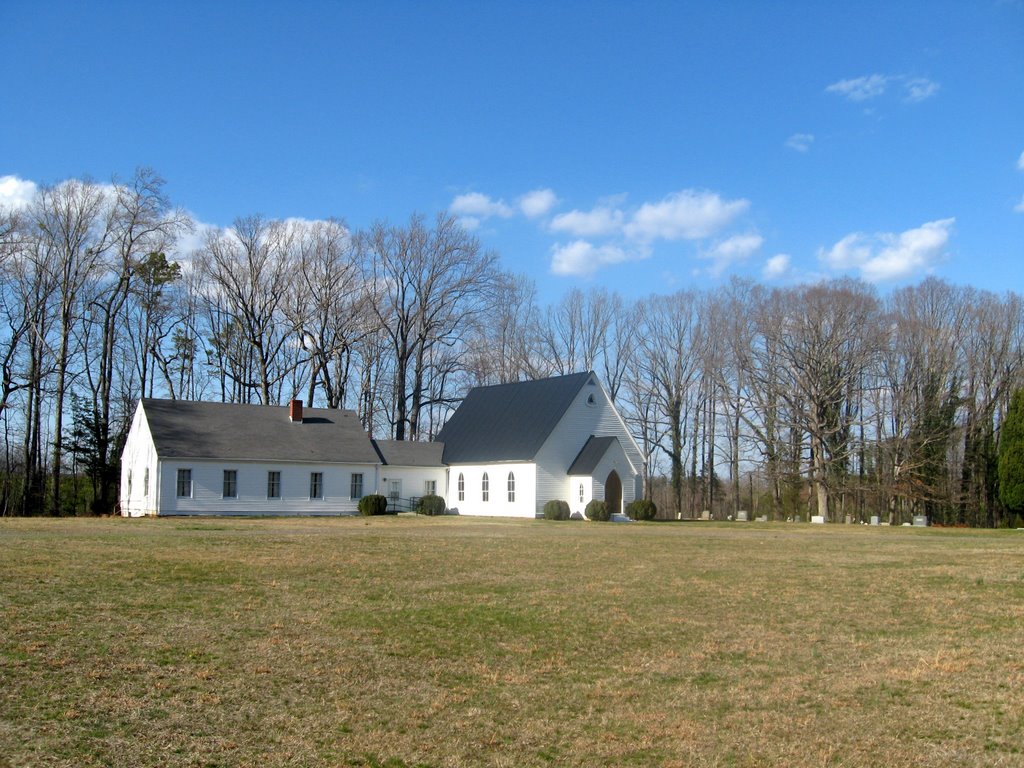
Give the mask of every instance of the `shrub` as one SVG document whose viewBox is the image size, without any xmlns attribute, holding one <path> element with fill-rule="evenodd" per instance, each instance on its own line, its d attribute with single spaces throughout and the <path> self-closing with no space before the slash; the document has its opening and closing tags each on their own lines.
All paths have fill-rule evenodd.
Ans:
<svg viewBox="0 0 1024 768">
<path fill-rule="evenodd" d="M 631 519 L 636 520 L 647 521 L 655 519 L 657 512 L 657 508 L 654 502 L 649 499 L 639 499 L 630 503 L 626 508 L 626 513 Z"/>
<path fill-rule="evenodd" d="M 551 520 L 568 520 L 570 517 L 570 508 L 568 502 L 561 500 L 550 500 L 544 504 L 543 513 L 544 519 Z"/>
<path fill-rule="evenodd" d="M 358 509 L 361 515 L 368 516 L 379 515 L 383 515 L 387 513 L 387 499 L 384 495 L 373 494 L 362 497 L 358 503 Z"/>
<path fill-rule="evenodd" d="M 594 499 L 588 503 L 585 509 L 585 513 L 587 518 L 592 521 L 609 521 L 611 516 L 607 503 L 603 500 Z"/>
<path fill-rule="evenodd" d="M 427 495 L 420 498 L 417 505 L 417 513 L 429 516 L 434 516 L 443 515 L 446 510 L 446 504 L 444 498 L 437 495 Z"/>
</svg>

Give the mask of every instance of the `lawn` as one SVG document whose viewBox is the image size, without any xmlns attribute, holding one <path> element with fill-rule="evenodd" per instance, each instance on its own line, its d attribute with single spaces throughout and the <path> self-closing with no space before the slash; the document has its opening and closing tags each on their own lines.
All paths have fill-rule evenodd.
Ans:
<svg viewBox="0 0 1024 768">
<path fill-rule="evenodd" d="M 762 524 L 597 524 L 403 517 L 378 519 L 218 520 L 0 520 L 0 766 L 775 766 L 1007 766 L 1024 764 L 1024 532 Z"/>
</svg>

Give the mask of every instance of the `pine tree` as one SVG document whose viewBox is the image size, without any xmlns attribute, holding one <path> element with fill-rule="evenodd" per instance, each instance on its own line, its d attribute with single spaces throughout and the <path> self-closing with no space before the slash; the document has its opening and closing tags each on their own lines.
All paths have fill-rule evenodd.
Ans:
<svg viewBox="0 0 1024 768">
<path fill-rule="evenodd" d="M 1024 513 L 1024 390 L 1018 389 L 1013 393 L 1007 414 L 1001 428 L 998 461 L 999 496 L 1004 506 L 1011 512 Z"/>
</svg>

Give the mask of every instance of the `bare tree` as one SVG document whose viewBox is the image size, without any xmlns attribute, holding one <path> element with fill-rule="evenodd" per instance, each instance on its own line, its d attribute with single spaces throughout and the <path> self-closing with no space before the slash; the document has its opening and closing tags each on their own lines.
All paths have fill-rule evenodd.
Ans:
<svg viewBox="0 0 1024 768">
<path fill-rule="evenodd" d="M 655 473 L 655 449 L 662 444 L 663 434 L 663 421 L 659 416 L 655 391 L 646 377 L 635 368 L 627 376 L 624 383 L 624 397 L 620 394 L 620 405 L 624 405 L 624 419 L 633 434 L 638 437 L 644 458 L 643 474 L 644 496 L 647 500 L 653 497 L 653 480 Z"/>
<path fill-rule="evenodd" d="M 904 288 L 890 296 L 885 321 L 886 342 L 879 360 L 880 392 L 883 401 L 875 406 L 877 482 L 883 487 L 890 520 L 894 523 L 903 512 L 918 511 L 933 514 L 937 504 L 948 497 L 947 455 L 956 426 L 956 413 L 960 406 L 960 392 L 964 376 L 961 352 L 967 325 L 966 306 L 959 291 L 937 280 L 928 280 L 916 286 Z"/>
<path fill-rule="evenodd" d="M 117 461 L 114 455 L 127 427 L 127 410 L 135 392 L 144 384 L 149 349 L 142 349 L 141 360 L 128 367 L 124 365 L 130 353 L 128 312 L 135 287 L 149 279 L 149 294 L 153 294 L 158 280 L 165 279 L 171 267 L 158 271 L 159 257 L 190 224 L 186 214 L 172 208 L 163 190 L 164 181 L 150 169 L 140 168 L 126 185 L 116 182 L 105 191 L 103 215 L 107 247 L 101 252 L 91 279 L 79 329 L 82 340 L 82 374 L 88 388 L 88 406 L 82 407 L 75 428 L 75 439 L 78 452 L 87 458 L 94 486 L 93 510 L 104 514 L 112 510 L 117 476 Z M 131 379 L 140 367 L 144 375 L 138 385 Z"/>
<path fill-rule="evenodd" d="M 636 362 L 637 326 L 640 318 L 632 307 L 627 307 L 619 294 L 602 291 L 592 295 L 595 301 L 606 303 L 608 322 L 603 335 L 599 339 L 600 374 L 610 397 L 613 402 L 617 402 L 619 394 Z"/>
<path fill-rule="evenodd" d="M 368 308 L 370 296 L 362 280 L 362 274 L 354 241 L 343 222 L 335 220 L 291 224 L 295 231 L 292 244 L 296 268 L 294 280 L 290 284 L 287 312 L 308 354 L 310 369 L 308 379 L 307 403 L 313 404 L 318 390 L 322 390 L 328 408 L 339 408 L 346 400 L 355 346 L 361 337 L 368 333 L 372 315 Z"/>
<path fill-rule="evenodd" d="M 53 409 L 54 416 L 51 502 L 54 515 L 61 512 L 61 482 L 64 443 L 63 428 L 65 400 L 71 378 L 68 371 L 72 342 L 83 303 L 81 293 L 92 278 L 112 241 L 107 190 L 92 182 L 72 179 L 50 187 L 43 187 L 30 207 L 28 216 L 35 235 L 41 241 L 36 253 L 42 258 L 37 264 L 37 268 L 51 271 L 60 298 L 56 310 L 56 341 L 52 352 L 56 373 Z"/>
<path fill-rule="evenodd" d="M 379 221 L 359 240 L 374 298 L 373 306 L 379 321 L 389 339 L 394 365 L 394 432 L 396 440 L 419 438 L 421 409 L 429 404 L 428 389 L 429 364 L 434 346 L 459 344 L 474 319 L 492 306 L 495 293 L 496 255 L 482 250 L 479 241 L 464 231 L 452 216 L 439 213 L 432 227 L 427 227 L 422 216 L 413 215 L 406 227 L 396 227 Z"/>
<path fill-rule="evenodd" d="M 851 281 L 837 281 L 829 284 L 800 288 L 787 298 L 788 310 L 782 327 L 772 342 L 777 348 L 784 364 L 782 394 L 789 404 L 791 413 L 801 419 L 797 424 L 810 439 L 809 475 L 820 515 L 829 517 L 830 490 L 844 483 L 850 452 L 850 432 L 860 415 L 855 408 L 856 398 L 850 396 L 879 351 L 878 338 L 871 331 L 877 327 L 877 303 L 873 295 L 861 284 Z"/>
<path fill-rule="evenodd" d="M 732 404 L 732 424 L 738 418 L 744 427 L 742 431 L 750 446 L 749 458 L 762 470 L 769 489 L 773 517 L 782 510 L 783 461 L 785 442 L 782 437 L 784 418 L 783 413 L 781 364 L 777 343 L 783 324 L 786 303 L 779 292 L 770 292 L 758 286 L 734 280 L 727 291 L 728 314 L 731 318 L 729 333 L 729 354 L 735 370 L 736 402 Z"/>
<path fill-rule="evenodd" d="M 274 388 L 289 373 L 289 367 L 282 364 L 285 345 L 295 342 L 297 329 L 285 311 L 287 292 L 297 272 L 292 257 L 289 228 L 285 222 L 263 220 L 259 215 L 237 219 L 229 231 L 210 235 L 201 252 L 203 274 L 208 283 L 206 296 L 216 352 L 219 358 L 223 375 L 237 386 L 229 397 L 248 400 L 248 392 L 253 392 L 262 404 L 274 403 Z M 222 397 L 228 394 L 222 387 Z"/>
<path fill-rule="evenodd" d="M 698 301 L 696 294 L 689 292 L 680 292 L 667 296 L 653 296 L 642 305 L 638 373 L 649 385 L 649 391 L 638 398 L 651 397 L 664 427 L 650 430 L 651 435 L 658 438 L 658 446 L 668 457 L 670 464 L 670 479 L 676 513 L 682 512 L 682 493 L 685 474 L 683 462 L 686 443 L 685 421 L 692 407 L 691 396 L 700 371 L 698 365 L 706 340 L 696 312 Z"/>
<path fill-rule="evenodd" d="M 23 340 L 31 328 L 30 311 L 18 289 L 24 282 L 25 256 L 19 252 L 24 236 L 21 230 L 22 224 L 16 211 L 0 208 L 0 277 L 6 289 L 0 291 L 0 309 L 4 330 L 0 355 L 0 371 L 2 378 L 0 389 L 0 417 L 4 416 L 10 396 L 24 386 L 17 381 L 14 371 L 15 361 Z"/>
<path fill-rule="evenodd" d="M 521 274 L 501 273 L 497 275 L 495 287 L 496 299 L 492 311 L 476 316 L 464 348 L 464 367 L 468 375 L 468 384 L 472 386 L 512 382 L 543 377 L 548 367 L 537 352 L 537 317 L 536 288 L 532 280 Z"/>
<path fill-rule="evenodd" d="M 175 305 L 175 284 L 181 280 L 182 272 L 180 264 L 169 260 L 163 251 L 154 250 L 134 263 L 135 280 L 130 290 L 134 305 L 128 328 L 128 334 L 133 346 L 133 356 L 142 396 L 153 397 L 156 370 L 166 368 L 167 358 L 163 351 L 163 345 L 176 326 L 178 318 L 174 317 L 173 309 Z M 175 397 L 175 388 L 173 380 L 165 379 L 171 398 Z"/>
<path fill-rule="evenodd" d="M 576 372 L 596 370 L 599 358 L 608 343 L 609 330 L 613 325 L 616 307 L 622 303 L 606 291 L 597 289 L 586 294 L 574 287 L 554 306 L 548 308 L 540 330 L 540 356 L 548 362 L 552 374 L 565 375 Z M 620 379 L 617 375 L 614 382 L 616 390 Z M 613 371 L 617 361 L 612 361 Z"/>
</svg>

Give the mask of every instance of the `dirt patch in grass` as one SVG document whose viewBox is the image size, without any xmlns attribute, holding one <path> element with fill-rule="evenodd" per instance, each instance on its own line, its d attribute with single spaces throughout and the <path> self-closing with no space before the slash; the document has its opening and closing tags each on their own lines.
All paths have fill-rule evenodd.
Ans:
<svg viewBox="0 0 1024 768">
<path fill-rule="evenodd" d="M 1024 537 L 1019 533 L 773 525 L 621 525 L 403 517 L 300 520 L 2 520 L 0 529 L 0 765 L 338 766 L 737 766 L 1018 765 L 1024 758 Z"/>
</svg>

